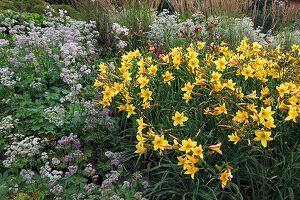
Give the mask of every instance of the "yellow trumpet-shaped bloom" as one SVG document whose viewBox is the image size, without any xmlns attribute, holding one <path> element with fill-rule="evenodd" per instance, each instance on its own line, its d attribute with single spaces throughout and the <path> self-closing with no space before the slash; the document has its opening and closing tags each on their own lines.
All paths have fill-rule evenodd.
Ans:
<svg viewBox="0 0 300 200">
<path fill-rule="evenodd" d="M 187 170 L 184 174 L 190 174 L 192 178 L 193 180 L 194 178 L 194 176 L 197 171 L 199 171 L 199 168 L 194 166 L 195 165 L 188 165 L 186 166 Z"/>
<path fill-rule="evenodd" d="M 223 58 L 216 60 L 218 61 L 214 61 L 215 65 L 216 65 L 216 69 L 219 71 L 223 71 L 222 72 L 226 69 L 226 64 L 229 62 L 226 62 L 226 58 L 225 57 L 221 57 Z"/>
<path fill-rule="evenodd" d="M 221 182 L 222 185 L 223 190 L 227 184 L 227 183 L 229 179 L 229 174 L 227 170 L 226 170 L 220 175 L 219 180 L 221 180 L 222 184 Z"/>
<path fill-rule="evenodd" d="M 151 97 L 152 93 L 149 89 L 148 87 L 146 90 L 144 89 L 141 90 L 141 95 L 140 95 L 143 99 L 143 103 L 144 103 L 148 100 L 153 100 Z"/>
<path fill-rule="evenodd" d="M 213 72 L 212 75 L 211 82 L 215 82 L 219 81 L 219 78 L 223 75 L 217 72 Z"/>
<path fill-rule="evenodd" d="M 271 136 L 270 138 L 271 132 L 272 131 L 258 130 L 256 132 L 255 130 L 255 135 L 258 136 L 254 138 L 254 141 L 261 141 L 261 144 L 265 147 L 267 147 L 267 141 L 272 141 L 273 139 Z"/>
<path fill-rule="evenodd" d="M 188 119 L 188 117 L 185 117 L 183 112 L 181 113 L 180 113 L 177 111 L 176 110 L 175 116 L 172 117 L 173 121 L 174 119 L 173 125 L 176 126 L 179 124 L 181 125 L 179 126 L 183 126 L 183 122 L 187 121 Z"/>
<path fill-rule="evenodd" d="M 181 89 L 181 90 L 186 92 L 187 93 L 191 93 L 193 88 L 194 88 L 194 85 L 190 85 L 192 84 L 189 82 L 187 83 L 186 83 L 184 88 Z"/>
<path fill-rule="evenodd" d="M 279 85 L 281 86 L 276 86 L 276 90 L 277 89 L 279 93 L 281 98 L 283 98 L 284 94 L 287 94 L 289 92 L 288 88 L 289 87 L 284 84 Z"/>
<path fill-rule="evenodd" d="M 200 40 L 197 44 L 197 46 L 199 50 L 203 48 L 205 44 L 205 42 L 200 42 Z"/>
<path fill-rule="evenodd" d="M 193 148 L 193 155 L 195 155 L 201 158 L 202 160 L 203 158 L 203 149 L 201 144 L 197 147 Z"/>
<path fill-rule="evenodd" d="M 189 138 L 188 140 L 184 140 L 183 139 L 181 148 L 178 149 L 181 151 L 186 151 L 184 152 L 189 153 L 197 144 L 197 142 L 193 141 Z"/>
<path fill-rule="evenodd" d="M 227 110 L 225 106 L 225 104 L 224 102 L 221 106 L 217 107 L 216 108 L 217 112 L 218 110 L 218 114 L 222 114 L 223 113 L 227 114 Z"/>
<path fill-rule="evenodd" d="M 261 118 L 260 119 L 262 123 L 264 120 L 271 120 L 273 119 L 272 115 L 276 112 L 271 110 L 271 106 L 268 107 L 266 109 L 262 107 L 261 110 L 261 112 L 257 115 Z"/>
<path fill-rule="evenodd" d="M 242 139 L 238 136 L 237 135 L 236 131 L 235 133 L 233 133 L 227 137 L 230 139 L 228 140 L 234 142 L 234 144 L 235 144 Z"/>
<path fill-rule="evenodd" d="M 187 169 L 187 165 L 189 165 L 187 161 L 187 157 L 181 158 L 183 157 L 177 157 L 178 161 L 179 159 L 178 165 L 180 165 L 178 166 L 183 165 L 183 168 L 184 170 Z"/>
<path fill-rule="evenodd" d="M 145 147 L 140 145 L 136 145 L 137 150 L 133 153 L 137 153 L 141 154 L 147 150 L 147 148 L 145 148 Z"/>
<path fill-rule="evenodd" d="M 147 128 L 147 123 L 146 125 L 143 121 L 143 119 L 144 118 L 140 117 L 141 118 L 136 120 L 139 126 L 138 129 L 139 132 L 145 128 L 146 126 Z"/>
<path fill-rule="evenodd" d="M 168 141 L 166 140 L 164 140 L 164 135 L 163 135 L 160 137 L 156 135 L 155 136 L 154 142 L 153 140 L 152 142 L 154 146 L 154 150 L 156 151 L 158 149 L 164 150 L 165 148 L 164 146 L 168 145 Z"/>
<path fill-rule="evenodd" d="M 164 79 L 164 82 L 169 84 L 170 86 L 171 84 L 171 79 L 172 81 L 175 77 L 172 76 L 172 72 L 171 74 L 168 70 L 166 73 L 162 75 Z"/>
<path fill-rule="evenodd" d="M 299 115 L 298 111 L 297 111 L 296 107 L 290 106 L 290 108 L 288 114 L 289 116 L 284 119 L 287 120 L 287 121 L 293 119 L 293 120 L 296 124 L 296 117 L 300 116 Z"/>
<path fill-rule="evenodd" d="M 128 118 L 133 114 L 137 114 L 134 112 L 135 107 L 131 104 L 129 105 L 127 105 L 126 110 L 127 111 L 128 111 L 127 119 Z"/>
<path fill-rule="evenodd" d="M 221 152 L 220 148 L 222 144 L 223 143 L 219 143 L 216 145 L 212 145 L 208 147 L 214 151 L 218 152 L 218 153 L 222 154 L 222 150 Z"/>
</svg>

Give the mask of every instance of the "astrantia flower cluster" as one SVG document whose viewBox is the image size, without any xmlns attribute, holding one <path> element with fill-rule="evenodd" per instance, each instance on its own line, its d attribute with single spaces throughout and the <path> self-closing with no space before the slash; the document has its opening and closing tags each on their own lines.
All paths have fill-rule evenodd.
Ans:
<svg viewBox="0 0 300 200">
<path fill-rule="evenodd" d="M 109 158 L 113 159 L 111 160 L 111 164 L 117 166 L 119 168 L 123 167 L 122 166 L 118 164 L 120 163 L 119 159 L 121 158 L 121 154 L 120 152 L 116 152 L 114 153 L 110 151 L 106 151 L 108 152 L 105 152 L 105 156 L 108 158 Z"/>
<path fill-rule="evenodd" d="M 6 86 L 11 86 L 15 85 L 17 81 L 16 80 L 15 73 L 8 68 L 9 67 L 4 67 L 6 68 L 0 68 L 0 83 Z"/>
<path fill-rule="evenodd" d="M 171 14 L 168 10 L 164 10 L 161 12 L 156 14 L 152 23 L 149 27 L 150 27 L 150 31 L 146 33 L 147 35 L 153 42 L 174 41 L 180 40 L 181 37 L 185 35 L 189 35 L 195 32 L 200 32 L 201 37 L 205 38 L 209 36 L 209 29 L 205 28 L 208 24 L 217 24 L 213 32 L 217 37 L 223 36 L 226 40 L 230 41 L 234 44 L 239 41 L 246 37 L 251 41 L 256 41 L 260 43 L 266 43 L 267 40 L 274 48 L 277 45 L 286 45 L 287 40 L 291 44 L 299 44 L 299 35 L 300 31 L 296 30 L 292 32 L 288 31 L 283 31 L 276 35 L 271 35 L 271 30 L 266 34 L 261 32 L 261 27 L 254 28 L 254 23 L 252 19 L 248 17 L 238 18 L 231 17 L 225 16 L 216 16 L 218 17 L 210 16 L 205 16 L 201 12 L 193 14 L 191 18 L 184 20 L 180 19 L 180 13 L 176 12 Z"/>
<path fill-rule="evenodd" d="M 16 119 L 14 120 L 10 114 L 9 116 L 2 118 L 2 120 L 0 124 L 0 131 L 2 132 L 6 132 L 11 129 L 14 128 L 14 123 L 16 123 L 20 120 Z"/>
<path fill-rule="evenodd" d="M 128 35 L 129 31 L 129 29 L 124 26 L 122 26 L 116 23 L 113 23 L 111 27 L 111 31 L 114 36 L 114 37 L 116 40 L 116 46 L 122 49 L 126 47 L 127 45 L 127 43 L 123 38 Z"/>
<path fill-rule="evenodd" d="M 114 30 L 116 34 L 120 36 L 127 36 L 129 31 L 129 29 L 124 26 L 122 26 L 116 23 L 113 23 L 111 27 L 113 32 Z M 117 39 L 119 39 L 118 37 Z"/>
<path fill-rule="evenodd" d="M 49 178 L 50 182 L 52 182 L 53 183 L 62 178 L 63 172 L 61 171 L 56 170 L 52 170 L 52 169 L 49 164 L 49 162 L 45 162 L 47 163 L 42 167 L 40 169 L 40 173 L 42 178 Z"/>
<path fill-rule="evenodd" d="M 218 25 L 215 30 L 215 32 L 220 33 L 224 33 L 224 36 L 227 37 L 231 38 L 232 41 L 240 41 L 245 37 L 246 37 L 251 41 L 257 41 L 261 43 L 265 41 L 266 34 L 262 33 L 260 28 L 254 28 L 254 23 L 251 18 L 247 17 L 240 18 L 236 18 L 223 16 L 220 16 L 216 17 L 209 17 L 206 21 L 211 22 L 218 24 Z"/>
<path fill-rule="evenodd" d="M 21 177 L 22 175 L 23 180 L 25 180 L 27 184 L 34 183 L 35 183 L 35 180 L 32 180 L 32 179 L 35 174 L 34 172 L 29 170 L 23 169 L 22 169 L 20 173 Z"/>
<path fill-rule="evenodd" d="M 64 122 L 62 119 L 62 117 L 65 112 L 65 110 L 62 105 L 57 106 L 51 107 L 44 109 L 45 116 L 49 121 L 49 122 L 54 124 L 58 127 L 62 126 Z"/>
<path fill-rule="evenodd" d="M 4 39 L 0 39 L 0 47 L 8 46 L 9 45 L 9 41 Z"/>
<path fill-rule="evenodd" d="M 22 135 L 16 135 L 16 137 L 12 137 L 13 141 L 11 145 L 5 148 L 6 151 L 4 155 L 8 157 L 3 161 L 3 165 L 6 167 L 10 166 L 19 159 L 23 159 L 22 158 L 35 156 L 35 155 L 40 153 L 41 144 L 47 141 L 46 139 L 44 140 L 40 140 L 42 139 L 32 136 L 23 138 L 25 137 Z"/>
</svg>

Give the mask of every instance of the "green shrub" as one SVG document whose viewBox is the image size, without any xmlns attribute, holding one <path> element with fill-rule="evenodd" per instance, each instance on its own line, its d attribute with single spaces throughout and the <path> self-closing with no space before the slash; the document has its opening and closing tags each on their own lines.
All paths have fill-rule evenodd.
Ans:
<svg viewBox="0 0 300 200">
<path fill-rule="evenodd" d="M 45 9 L 46 3 L 44 0 L 23 0 L 22 3 L 22 11 L 25 12 L 29 12 L 41 14 L 43 13 Z"/>
<path fill-rule="evenodd" d="M 11 9 L 12 10 L 17 10 L 17 9 L 14 4 L 15 3 L 9 0 L 4 0 L 0 2 L 0 9 L 3 10 Z"/>
<path fill-rule="evenodd" d="M 22 12 L 22 13 L 26 12 L 42 14 L 44 11 L 47 4 L 44 0 L 4 0 L 0 2 L 0 9 L 3 10 L 12 10 L 18 12 Z"/>
<path fill-rule="evenodd" d="M 45 6 L 41 5 L 37 5 L 33 7 L 30 9 L 31 14 L 32 13 L 36 13 L 41 14 L 44 12 L 45 8 Z"/>
</svg>

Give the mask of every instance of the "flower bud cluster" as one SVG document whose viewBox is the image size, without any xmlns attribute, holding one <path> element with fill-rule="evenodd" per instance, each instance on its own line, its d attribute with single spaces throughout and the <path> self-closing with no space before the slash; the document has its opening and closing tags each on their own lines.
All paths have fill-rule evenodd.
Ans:
<svg viewBox="0 0 300 200">
<path fill-rule="evenodd" d="M 8 104 L 10 103 L 11 99 L 10 98 L 4 99 L 3 97 L 2 101 L 3 103 Z"/>
<path fill-rule="evenodd" d="M 52 163 L 53 165 L 57 165 L 60 164 L 60 160 L 55 157 L 53 157 L 52 160 L 51 164 Z"/>
<path fill-rule="evenodd" d="M 105 179 L 102 183 L 101 188 L 107 191 L 111 191 L 113 186 L 112 184 L 119 179 L 120 175 L 120 173 L 116 171 L 112 170 L 110 174 L 106 174 L 106 178 L 108 179 Z"/>
<path fill-rule="evenodd" d="M 82 78 L 82 75 L 77 72 L 74 68 L 69 69 L 65 68 L 62 68 L 61 71 L 62 71 L 60 75 L 60 76 L 63 80 L 66 83 L 71 85 L 71 84 L 75 83 L 80 79 Z"/>
<path fill-rule="evenodd" d="M 77 139 L 77 135 L 75 135 L 72 133 L 71 132 L 69 136 L 63 136 L 60 140 L 56 141 L 59 143 L 57 144 L 63 145 L 70 144 L 72 141 L 74 144 L 75 145 L 80 145 L 80 141 Z M 61 146 L 58 146 L 58 148 L 61 148 Z"/>
<path fill-rule="evenodd" d="M 73 194 L 73 200 L 77 200 L 85 198 L 85 195 L 82 193 L 81 192 L 78 196 L 75 194 Z"/>
<path fill-rule="evenodd" d="M 95 115 L 98 113 L 98 109 L 97 109 L 99 105 L 99 103 L 91 101 L 85 101 L 83 107 L 89 110 L 88 111 L 89 114 L 94 116 Z"/>
<path fill-rule="evenodd" d="M 124 200 L 124 198 L 120 198 L 119 196 L 115 195 L 112 196 L 108 199 L 111 200 Z"/>
<path fill-rule="evenodd" d="M 9 187 L 8 190 L 10 191 L 14 191 L 12 192 L 17 193 L 19 189 L 18 186 L 19 185 L 14 185 L 14 187 Z"/>
<path fill-rule="evenodd" d="M 149 185 L 148 181 L 144 181 L 141 183 L 144 188 L 145 189 L 149 187 Z"/>
<path fill-rule="evenodd" d="M 130 182 L 126 181 L 124 181 L 122 187 L 123 190 L 127 190 L 126 189 L 131 187 L 131 186 Z"/>
<path fill-rule="evenodd" d="M 6 27 L 0 27 L 0 32 L 4 32 L 8 29 Z"/>
<path fill-rule="evenodd" d="M 68 166 L 68 169 L 71 174 L 75 174 L 77 170 L 77 166 Z"/>
<path fill-rule="evenodd" d="M 147 34 L 149 38 L 153 41 L 157 42 L 167 42 L 166 39 L 176 40 L 174 38 L 178 38 L 178 34 L 181 33 L 185 32 L 186 35 L 190 35 L 195 28 L 200 27 L 201 30 L 204 31 L 201 24 L 197 23 L 193 23 L 195 22 L 191 19 L 188 19 L 184 21 L 180 19 L 180 13 L 176 12 L 175 11 L 172 15 L 168 10 L 164 9 L 162 12 L 158 13 L 154 16 L 154 20 L 150 26 L 149 24 L 150 30 Z"/>
<path fill-rule="evenodd" d="M 111 27 L 112 31 L 116 34 L 115 37 L 117 39 L 119 39 L 119 37 L 126 36 L 128 35 L 129 31 L 129 29 L 127 27 L 119 25 L 120 24 L 114 23 L 113 23 Z"/>
<path fill-rule="evenodd" d="M 90 183 L 90 184 L 84 186 L 83 189 L 87 191 L 89 193 L 91 193 L 97 188 L 95 184 L 94 183 Z"/>
<path fill-rule="evenodd" d="M 44 153 L 41 153 L 41 159 L 45 160 L 48 159 L 48 154 L 46 152 L 42 152 Z"/>
<path fill-rule="evenodd" d="M 111 27 L 111 31 L 113 34 L 115 39 L 117 39 L 116 43 L 117 47 L 121 48 L 122 49 L 127 46 L 127 42 L 121 39 L 123 37 L 128 35 L 129 33 L 129 29 L 124 26 L 122 26 L 116 23 L 113 23 Z"/>
</svg>

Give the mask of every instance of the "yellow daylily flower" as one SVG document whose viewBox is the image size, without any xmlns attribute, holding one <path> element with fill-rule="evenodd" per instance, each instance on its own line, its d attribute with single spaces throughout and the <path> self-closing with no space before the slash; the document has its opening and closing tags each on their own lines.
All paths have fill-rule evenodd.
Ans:
<svg viewBox="0 0 300 200">
<path fill-rule="evenodd" d="M 189 138 L 188 140 L 183 140 L 182 142 L 182 146 L 178 149 L 181 151 L 186 151 L 184 152 L 189 153 L 197 144 L 197 142 L 193 141 Z"/>
<path fill-rule="evenodd" d="M 261 141 L 261 144 L 265 147 L 267 147 L 267 141 L 272 141 L 273 139 L 272 137 L 268 137 L 271 135 L 271 131 L 261 130 L 256 130 L 258 131 L 254 131 L 256 136 L 258 137 L 254 138 L 254 141 Z"/>
<path fill-rule="evenodd" d="M 228 140 L 234 142 L 234 144 L 235 144 L 242 139 L 238 136 L 237 137 L 237 132 L 233 133 L 227 137 L 230 139 Z"/>
<path fill-rule="evenodd" d="M 218 152 L 218 153 L 222 154 L 222 150 L 221 152 L 220 148 L 222 144 L 223 143 L 219 143 L 216 145 L 212 145 L 208 147 L 214 151 Z"/>
<path fill-rule="evenodd" d="M 188 165 L 186 166 L 187 170 L 184 174 L 190 174 L 192 178 L 193 180 L 194 178 L 194 176 L 197 171 L 199 171 L 199 168 L 194 166 L 195 165 Z"/>
<path fill-rule="evenodd" d="M 290 108 L 288 114 L 289 116 L 284 119 L 287 120 L 287 121 L 293 119 L 293 120 L 296 124 L 296 117 L 300 116 L 299 115 L 298 111 L 297 111 L 296 107 L 290 106 Z"/>
<path fill-rule="evenodd" d="M 220 175 L 219 180 L 223 181 L 222 182 L 221 185 L 223 189 L 224 189 L 227 184 L 227 183 L 229 179 L 229 174 L 227 170 L 226 170 Z"/>
<path fill-rule="evenodd" d="M 180 113 L 177 111 L 176 110 L 175 116 L 172 117 L 173 121 L 174 119 L 173 125 L 176 126 L 179 124 L 181 125 L 179 126 L 183 126 L 183 122 L 187 121 L 188 119 L 188 117 L 185 117 L 183 112 L 181 113 Z"/>
<path fill-rule="evenodd" d="M 163 135 L 160 137 L 156 135 L 155 136 L 154 142 L 153 140 L 152 142 L 154 145 L 154 149 L 155 151 L 159 149 L 164 150 L 165 148 L 164 146 L 168 145 L 168 141 L 166 140 L 164 140 L 164 135 Z"/>
</svg>

